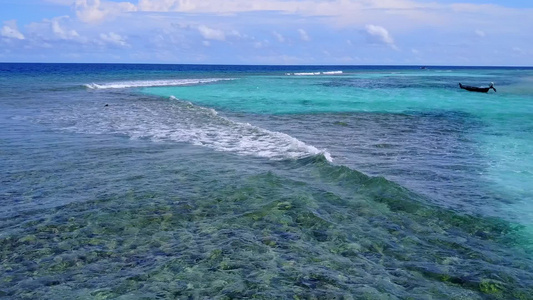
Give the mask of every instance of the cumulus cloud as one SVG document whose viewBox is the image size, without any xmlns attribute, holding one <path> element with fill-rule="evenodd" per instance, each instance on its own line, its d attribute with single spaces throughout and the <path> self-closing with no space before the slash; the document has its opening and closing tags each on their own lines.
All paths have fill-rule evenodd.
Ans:
<svg viewBox="0 0 533 300">
<path fill-rule="evenodd" d="M 100 35 L 101 40 L 109 44 L 115 45 L 117 46 L 126 47 L 130 45 L 125 41 L 125 38 L 113 32 L 109 32 L 108 34 L 103 33 L 101 34 Z"/>
<path fill-rule="evenodd" d="M 25 36 L 18 30 L 17 25 L 15 20 L 10 20 L 12 21 L 6 21 L 5 20 L 4 25 L 0 31 L 0 36 L 13 39 L 17 39 L 21 40 L 25 39 Z"/>
<path fill-rule="evenodd" d="M 123 12 L 129 12 L 137 10 L 137 6 L 129 2 L 103 2 L 103 3 L 99 0 L 76 0 L 75 6 L 76 10 L 76 14 L 79 19 L 84 22 L 90 23 L 103 21 L 106 17 L 115 15 L 119 14 Z"/>
<path fill-rule="evenodd" d="M 397 45 L 396 47 L 394 40 L 390 34 L 389 34 L 388 30 L 383 27 L 370 24 L 365 26 L 365 31 L 364 31 L 367 37 L 367 40 L 372 43 L 383 44 L 387 45 L 394 49 L 397 49 Z"/>
<path fill-rule="evenodd" d="M 226 37 L 225 33 L 221 30 L 211 28 L 204 25 L 198 26 L 198 30 L 202 36 L 206 39 L 211 40 L 216 40 L 223 41 L 227 38 Z"/>
<path fill-rule="evenodd" d="M 240 32 L 236 30 L 232 30 L 229 34 L 231 36 L 242 38 L 245 38 L 246 36 L 247 35 L 242 35 Z"/>
<path fill-rule="evenodd" d="M 52 19 L 50 25 L 55 36 L 61 39 L 68 40 L 75 39 L 79 37 L 79 35 L 75 30 L 71 30 L 65 29 L 59 24 L 60 18 L 54 18 L 56 19 Z"/>
<path fill-rule="evenodd" d="M 284 36 L 279 33 L 275 31 L 271 34 L 273 34 L 278 41 L 278 42 L 283 43 L 285 42 L 285 40 Z"/>
<path fill-rule="evenodd" d="M 241 0 L 227 0 L 223 1 L 217 0 L 139 0 L 137 7 L 139 11 L 164 12 L 212 13 L 220 15 L 247 12 L 280 12 L 286 14 L 301 14 L 307 16 L 325 16 L 336 17 L 335 22 L 344 22 L 353 23 L 360 19 L 365 18 L 370 13 L 374 14 L 384 10 L 401 10 L 403 14 L 408 14 L 412 15 L 415 10 L 434 9 L 440 7 L 433 3 L 430 4 L 415 0 L 367 0 L 363 1 L 347 0 L 332 0 L 328 1 L 306 0 L 263 0 L 259 1 Z M 417 14 L 417 16 L 426 16 L 429 10 L 425 10 L 424 12 Z M 372 19 L 373 16 L 367 19 Z"/>
<path fill-rule="evenodd" d="M 86 22 L 92 22 L 99 21 L 103 20 L 107 13 L 103 10 L 99 8 L 101 4 L 100 0 L 78 0 L 75 5 L 76 7 L 76 14 L 81 21 Z"/>
<path fill-rule="evenodd" d="M 453 26 L 462 27 L 461 23 L 473 21 L 471 12 L 476 12 L 474 19 L 484 17 L 499 17 L 518 13 L 516 9 L 494 4 L 479 4 L 439 3 L 440 1 L 406 0 L 367 0 L 363 1 L 347 0 L 332 0 L 328 1 L 306 0 L 263 0 L 259 1 L 241 0 L 141 0 L 126 0 L 122 2 L 118 0 L 46 0 L 44 1 L 65 5 L 74 5 L 79 18 L 87 22 L 92 22 L 102 20 L 107 16 L 130 11 L 157 12 L 182 12 L 203 14 L 224 15 L 246 12 L 277 12 L 285 14 L 299 14 L 305 16 L 321 16 L 332 17 L 335 23 L 349 26 L 355 24 L 359 26 L 372 22 L 389 25 L 394 22 L 397 27 L 404 27 L 416 28 L 422 24 L 426 25 Z M 531 9 L 520 11 L 521 15 L 526 16 L 531 13 Z M 465 18 L 464 13 L 468 14 L 470 18 Z"/>
<path fill-rule="evenodd" d="M 45 45 L 58 49 L 88 51 L 108 46 L 112 48 L 127 47 L 121 52 L 148 53 L 144 60 L 152 60 L 152 54 L 157 51 L 173 53 L 183 61 L 200 54 L 225 59 L 224 52 L 236 53 L 231 59 L 239 57 L 248 62 L 252 62 L 257 53 L 269 53 L 266 48 L 276 55 L 300 53 L 304 48 L 308 56 L 299 58 L 301 63 L 311 63 L 316 59 L 324 61 L 321 49 L 332 52 L 330 62 L 343 56 L 347 57 L 356 49 L 363 63 L 371 63 L 384 53 L 375 53 L 376 47 L 364 47 L 365 39 L 369 44 L 380 45 L 384 49 L 397 49 L 401 39 L 402 52 L 397 51 L 392 59 L 399 63 L 403 59 L 420 58 L 444 61 L 454 53 L 459 43 L 470 36 L 484 41 L 483 45 L 475 44 L 463 45 L 471 48 L 468 55 L 482 57 L 479 50 L 498 49 L 504 51 L 504 45 L 516 45 L 529 51 L 529 32 L 521 30 L 532 23 L 527 17 L 533 12 L 531 8 L 513 8 L 506 4 L 456 6 L 447 1 L 399 0 L 263 0 L 259 1 L 237 0 L 44 0 L 37 2 L 45 2 L 72 7 L 71 19 L 37 21 L 48 14 L 33 20 L 41 25 L 16 28 L 16 24 L 0 24 L 0 41 L 13 46 L 41 48 Z M 507 39 L 505 43 L 495 43 L 500 37 Z M 102 51 L 93 51 L 99 55 L 109 55 Z M 422 44 L 416 36 L 425 36 Z M 431 47 L 441 41 L 437 50 Z M 180 27 L 173 26 L 177 22 L 181 23 Z M 516 53 L 525 51 L 517 48 Z M 281 46 L 291 44 L 290 48 Z M 16 42 L 23 38 L 27 41 Z"/>
<path fill-rule="evenodd" d="M 310 16 L 330 17 L 328 22 L 333 23 L 337 26 L 362 26 L 369 23 L 376 23 L 389 27 L 394 26 L 397 31 L 429 25 L 464 28 L 464 23 L 475 24 L 479 18 L 492 18 L 499 19 L 503 16 L 526 16 L 531 13 L 531 9 L 519 11 L 502 5 L 472 4 L 461 4 L 439 3 L 439 1 L 407 0 L 367 0 L 363 1 L 347 0 L 332 0 L 328 1 L 306 0 L 263 0 L 259 1 L 241 0 L 141 0 L 126 0 L 117 2 L 121 0 L 44 0 L 50 2 L 66 5 L 73 5 L 80 20 L 87 22 L 95 22 L 104 20 L 109 16 L 115 16 L 121 13 L 134 11 L 145 12 L 156 12 L 160 13 L 175 12 L 218 15 L 233 15 L 246 12 L 269 12 L 286 14 L 297 14 L 305 17 Z M 471 11 L 477 12 L 472 18 Z M 513 17 L 513 21 L 521 18 Z"/>
<path fill-rule="evenodd" d="M 287 11 L 289 10 L 294 12 L 297 8 L 299 3 L 295 1 L 267 0 L 260 1 L 238 0 L 228 0 L 224 1 L 216 0 L 204 0 L 200 1 L 188 0 L 140 0 L 138 6 L 139 10 L 143 11 L 162 12 L 183 12 L 210 13 L 221 14 L 242 12 L 255 11 Z"/>
<path fill-rule="evenodd" d="M 77 31 L 73 29 L 68 29 L 66 24 L 71 20 L 67 15 L 62 17 L 57 17 L 50 20 L 46 19 L 41 22 L 35 22 L 28 25 L 27 28 L 28 34 L 31 38 L 36 39 L 36 38 L 43 41 L 60 40 L 64 40 L 82 42 L 82 43 L 88 41 L 79 35 Z"/>
<path fill-rule="evenodd" d="M 300 35 L 301 40 L 306 41 L 310 41 L 310 38 L 306 31 L 302 29 L 298 29 L 298 32 Z"/>
</svg>

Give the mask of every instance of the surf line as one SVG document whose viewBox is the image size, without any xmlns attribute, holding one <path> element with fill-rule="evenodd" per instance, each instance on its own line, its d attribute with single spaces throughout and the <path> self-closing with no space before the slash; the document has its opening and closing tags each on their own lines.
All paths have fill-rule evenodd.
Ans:
<svg viewBox="0 0 533 300">
<path fill-rule="evenodd" d="M 136 81 L 124 81 L 114 82 L 99 84 L 96 83 L 84 84 L 85 87 L 89 89 L 119 89 L 141 87 L 173 86 L 193 85 L 210 83 L 229 80 L 234 80 L 234 78 L 206 78 L 204 79 L 180 79 L 158 80 Z"/>
</svg>

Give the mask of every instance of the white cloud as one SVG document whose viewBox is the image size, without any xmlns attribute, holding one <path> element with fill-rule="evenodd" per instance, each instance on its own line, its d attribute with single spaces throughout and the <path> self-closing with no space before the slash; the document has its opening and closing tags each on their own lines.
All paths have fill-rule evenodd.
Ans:
<svg viewBox="0 0 533 300">
<path fill-rule="evenodd" d="M 122 53 L 129 53 L 129 58 L 136 59 L 134 54 L 143 53 L 143 61 L 154 61 L 158 57 L 155 53 L 169 53 L 184 63 L 202 54 L 206 60 L 240 60 L 247 63 L 254 63 L 254 58 L 263 55 L 292 57 L 296 53 L 306 53 L 298 57 L 298 62 L 307 64 L 316 61 L 332 62 L 343 57 L 349 58 L 355 51 L 363 64 L 384 60 L 380 55 L 387 55 L 393 63 L 401 63 L 407 59 L 425 59 L 424 63 L 455 63 L 455 56 L 462 55 L 472 58 L 473 64 L 500 63 L 486 59 L 488 51 L 494 49 L 515 55 L 505 56 L 510 62 L 521 53 L 531 53 L 531 32 L 524 29 L 532 26 L 533 19 L 529 18 L 533 10 L 526 8 L 513 8 L 503 2 L 497 5 L 451 5 L 453 1 L 393 0 L 223 0 L 40 0 L 35 5 L 64 5 L 64 9 L 72 8 L 71 18 L 45 20 L 41 17 L 19 31 L 15 26 L 0 23 L 0 42 L 11 47 L 30 47 L 40 50 L 47 45 L 63 55 L 68 51 L 90 53 L 96 56 L 110 56 L 120 45 Z M 397 49 L 400 44 L 403 51 L 376 51 L 376 47 L 365 45 L 365 38 L 371 44 L 380 45 L 384 50 Z M 330 51 L 332 57 L 325 60 L 322 50 Z M 468 37 L 483 40 L 482 44 L 472 42 Z M 522 55 L 529 60 L 517 62 L 531 64 L 531 58 Z M 114 51 L 100 51 L 107 46 Z M 511 45 L 520 46 L 513 51 Z M 25 41 L 16 43 L 22 37 Z M 270 61 L 277 64 L 283 61 Z"/>
<path fill-rule="evenodd" d="M 202 36 L 206 39 L 211 40 L 215 40 L 224 41 L 226 37 L 225 33 L 223 31 L 216 29 L 211 28 L 204 25 L 198 26 L 198 30 Z"/>
<path fill-rule="evenodd" d="M 302 29 L 298 29 L 298 31 L 300 35 L 301 40 L 306 41 L 310 41 L 310 38 L 306 31 Z"/>
<path fill-rule="evenodd" d="M 247 12 L 261 12 L 266 13 L 271 12 L 285 14 L 296 14 L 304 17 L 321 16 L 330 18 L 327 23 L 343 26 L 356 25 L 360 26 L 370 22 L 380 22 L 384 25 L 384 21 L 395 19 L 407 20 L 411 22 L 404 22 L 398 25 L 415 27 L 422 22 L 430 22 L 434 24 L 443 21 L 438 12 L 450 10 L 450 6 L 432 2 L 428 3 L 420 0 L 332 0 L 325 1 L 311 0 L 264 0 L 258 1 L 240 0 L 139 0 L 136 10 L 147 12 L 175 12 L 218 15 L 234 15 Z"/>
<path fill-rule="evenodd" d="M 228 0 L 224 1 L 216 0 L 203 0 L 199 1 L 191 0 L 139 0 L 138 9 L 142 11 L 163 12 L 183 12 L 206 13 L 224 14 L 231 13 L 257 11 L 296 11 L 299 3 L 295 1 L 269 0 L 258 1 L 240 0 Z"/>
<path fill-rule="evenodd" d="M 110 32 L 107 34 L 104 33 L 100 34 L 101 41 L 102 40 L 107 43 L 114 45 L 125 47 L 129 46 L 129 45 L 125 40 L 125 38 L 113 32 Z"/>
<path fill-rule="evenodd" d="M 383 27 L 369 24 L 365 26 L 365 31 L 368 41 L 372 43 L 384 44 L 389 46 L 393 48 L 393 49 L 397 49 L 396 44 L 395 46 L 394 40 L 387 30 Z"/>
<path fill-rule="evenodd" d="M 264 0 L 258 1 L 238 0 L 144 0 L 119 2 L 108 0 L 45 0 L 53 3 L 67 5 L 74 3 L 76 13 L 83 22 L 97 22 L 122 13 L 135 11 L 164 13 L 175 12 L 201 14 L 207 14 L 213 16 L 225 16 L 248 12 L 269 12 L 286 15 L 295 14 L 304 17 L 321 16 L 330 25 L 334 26 L 349 27 L 354 26 L 358 27 L 371 23 L 391 28 L 394 26 L 395 31 L 419 28 L 423 26 L 430 26 L 464 28 L 466 24 L 478 24 L 484 20 L 498 20 L 502 24 L 502 19 L 508 19 L 518 23 L 533 12 L 531 9 L 520 9 L 505 7 L 505 5 L 485 4 L 470 4 L 444 3 L 437 1 L 409 0 L 331 0 L 327 1 L 309 0 Z M 512 24 L 506 24 L 511 28 Z"/>
<path fill-rule="evenodd" d="M 236 30 L 232 30 L 229 34 L 231 36 L 239 37 L 240 38 L 245 37 L 247 36 L 243 36 L 240 32 Z"/>
<path fill-rule="evenodd" d="M 12 21 L 5 21 L 0 33 L 1 36 L 4 37 L 15 39 L 24 40 L 25 36 L 18 30 L 17 25 L 15 20 L 10 20 Z"/>
<path fill-rule="evenodd" d="M 50 25 L 55 36 L 61 39 L 68 40 L 75 39 L 79 37 L 79 34 L 74 30 L 67 30 L 62 27 L 59 22 L 62 18 L 54 18 L 53 20 L 52 18 Z"/>
<path fill-rule="evenodd" d="M 129 2 L 110 2 L 106 1 L 102 3 L 100 0 L 76 0 L 75 6 L 76 10 L 76 14 L 78 18 L 84 22 L 90 23 L 103 21 L 106 17 L 115 15 L 119 14 L 123 12 L 127 12 L 136 11 L 137 7 L 133 4 Z"/>
<path fill-rule="evenodd" d="M 82 43 L 87 42 L 86 38 L 80 36 L 76 30 L 72 29 L 66 29 L 67 25 L 71 25 L 71 19 L 67 16 L 63 16 L 61 17 L 57 17 L 50 20 L 46 19 L 40 22 L 31 23 L 27 26 L 27 30 L 29 37 L 34 40 L 36 39 L 42 41 L 63 40 L 74 41 Z"/>
<path fill-rule="evenodd" d="M 76 9 L 76 14 L 81 21 L 86 22 L 92 22 L 99 21 L 103 20 L 107 13 L 100 9 L 100 0 L 77 0 L 75 5 Z"/>
<path fill-rule="evenodd" d="M 284 36 L 279 33 L 275 31 L 271 33 L 276 37 L 276 39 L 279 41 L 277 42 L 284 43 L 285 41 L 285 40 Z"/>
</svg>

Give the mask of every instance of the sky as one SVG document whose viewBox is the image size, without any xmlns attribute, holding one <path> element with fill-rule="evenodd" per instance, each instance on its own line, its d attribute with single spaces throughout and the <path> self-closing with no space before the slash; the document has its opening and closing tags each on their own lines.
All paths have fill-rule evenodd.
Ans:
<svg viewBox="0 0 533 300">
<path fill-rule="evenodd" d="M 128 1 L 94 0 L 0 0 L 0 62 L 137 63 L 283 65 L 432 65 L 503 66 L 533 66 L 533 0 L 486 1 L 474 0 L 198 0 L 132 0 Z"/>
</svg>

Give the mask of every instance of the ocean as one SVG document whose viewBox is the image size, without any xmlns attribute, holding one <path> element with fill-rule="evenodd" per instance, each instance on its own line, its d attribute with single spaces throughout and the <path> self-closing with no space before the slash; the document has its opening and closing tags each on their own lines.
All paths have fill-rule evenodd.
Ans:
<svg viewBox="0 0 533 300">
<path fill-rule="evenodd" d="M 245 298 L 272 299 L 533 299 L 533 67 L 312 66 L 252 66 L 116 64 L 31 64 L 1 63 L 0 76 L 0 298 L 21 299 L 222 299 Z M 476 93 L 460 89 L 458 84 L 486 86 L 493 81 L 498 92 Z"/>
</svg>

